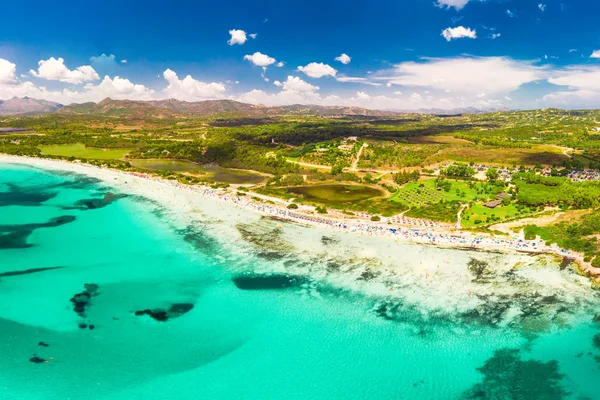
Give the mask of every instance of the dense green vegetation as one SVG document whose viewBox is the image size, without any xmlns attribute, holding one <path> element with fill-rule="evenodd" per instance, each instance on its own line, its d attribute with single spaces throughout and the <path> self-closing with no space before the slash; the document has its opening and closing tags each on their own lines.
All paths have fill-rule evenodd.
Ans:
<svg viewBox="0 0 600 400">
<path fill-rule="evenodd" d="M 464 227 L 484 227 L 494 223 L 532 215 L 548 206 L 566 209 L 588 209 L 600 207 L 600 184 L 596 181 L 574 183 L 566 176 L 571 169 L 600 168 L 600 111 L 563 111 L 554 109 L 455 116 L 401 115 L 393 117 L 293 115 L 254 117 L 239 115 L 218 115 L 210 117 L 183 116 L 168 113 L 159 117 L 152 113 L 116 108 L 104 114 L 95 114 L 91 110 L 77 114 L 55 114 L 33 117 L 1 117 L 0 127 L 26 128 L 30 131 L 0 134 L 0 153 L 85 160 L 124 169 L 148 170 L 185 183 L 212 181 L 224 183 L 258 185 L 253 190 L 285 198 L 296 197 L 300 202 L 330 209 L 367 212 L 373 215 L 393 215 L 409 209 L 408 216 L 455 222 L 459 208 L 464 207 L 462 222 Z M 500 175 L 500 168 L 488 169 L 475 179 L 478 170 L 475 164 L 522 168 L 508 184 Z M 590 229 L 573 229 L 573 242 L 561 242 L 580 248 L 591 239 L 583 237 Z M 482 204 L 494 200 L 502 192 L 513 194 L 492 210 Z M 550 176 L 540 176 L 542 167 L 553 168 Z M 541 232 L 553 239 L 551 228 L 543 228 Z M 588 228 L 591 222 L 578 222 Z"/>
<path fill-rule="evenodd" d="M 532 206 L 547 205 L 554 205 L 569 206 L 577 208 L 588 208 L 600 205 L 600 181 L 581 182 L 575 183 L 568 179 L 563 177 L 546 177 L 538 175 L 532 172 L 526 173 L 518 173 L 513 176 L 513 181 L 517 188 L 517 199 L 523 204 Z"/>
<path fill-rule="evenodd" d="M 539 236 L 548 243 L 557 243 L 560 247 L 583 253 L 591 260 L 594 256 L 600 257 L 598 238 L 597 235 L 600 234 L 600 210 L 596 209 L 580 218 L 578 221 L 572 222 L 563 221 L 549 226 L 540 227 L 533 225 L 528 225 L 525 229 L 526 238 L 533 239 L 537 236 Z M 599 257 L 596 261 L 600 261 Z"/>
</svg>

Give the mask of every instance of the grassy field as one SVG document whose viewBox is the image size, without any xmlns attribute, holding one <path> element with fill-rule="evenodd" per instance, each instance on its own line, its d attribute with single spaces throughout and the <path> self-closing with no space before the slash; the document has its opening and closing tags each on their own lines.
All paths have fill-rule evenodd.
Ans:
<svg viewBox="0 0 600 400">
<path fill-rule="evenodd" d="M 519 165 L 524 165 L 533 166 L 537 164 L 549 166 L 556 164 L 559 165 L 564 161 L 569 159 L 558 147 L 546 145 L 534 145 L 530 148 L 502 148 L 487 146 L 478 146 L 454 147 L 440 151 L 425 161 L 431 164 L 448 161 L 465 162 L 471 162 L 506 166 Z"/>
<path fill-rule="evenodd" d="M 478 198 L 487 200 L 488 199 L 494 197 L 495 193 L 484 193 L 486 185 L 482 183 L 475 183 L 473 187 L 469 187 L 469 183 L 465 181 L 452 180 L 448 180 L 451 184 L 451 189 L 447 192 L 443 190 L 437 190 L 435 186 L 435 178 L 422 181 L 409 183 L 400 188 L 397 193 L 388 200 L 403 203 L 413 207 L 420 207 L 429 204 L 435 204 L 441 201 L 449 201 L 470 202 Z"/>
<path fill-rule="evenodd" d="M 493 209 L 488 208 L 480 204 L 476 204 L 463 212 L 461 220 L 461 225 L 464 227 L 470 227 L 482 225 L 486 225 L 493 222 L 500 222 L 506 219 L 510 219 L 520 215 L 526 215 L 530 212 L 525 212 L 521 214 L 514 204 L 510 204 L 506 206 L 500 206 Z M 498 218 L 493 221 L 491 219 L 492 215 Z"/>
<path fill-rule="evenodd" d="M 42 154 L 49 155 L 80 158 L 95 159 L 121 159 L 132 150 L 130 149 L 106 149 L 86 147 L 85 145 L 78 143 L 75 144 L 61 145 L 39 146 Z"/>
<path fill-rule="evenodd" d="M 314 201 L 328 205 L 340 205 L 365 200 L 376 197 L 384 196 L 386 192 L 369 186 L 355 185 L 329 184 L 324 185 L 318 185 L 291 187 L 286 189 L 287 193 L 294 195 L 309 201 Z"/>
</svg>

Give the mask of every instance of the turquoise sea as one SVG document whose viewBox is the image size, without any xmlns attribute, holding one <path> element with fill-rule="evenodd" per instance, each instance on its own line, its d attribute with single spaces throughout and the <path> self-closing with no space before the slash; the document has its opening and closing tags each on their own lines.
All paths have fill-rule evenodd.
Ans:
<svg viewBox="0 0 600 400">
<path fill-rule="evenodd" d="M 392 286 L 390 277 L 363 271 L 355 280 L 342 267 L 358 261 L 312 259 L 285 246 L 273 247 L 281 228 L 293 236 L 300 228 L 259 218 L 255 224 L 238 225 L 239 239 L 215 227 L 214 217 L 183 227 L 172 221 L 169 212 L 153 201 L 118 191 L 89 176 L 0 163 L 0 399 L 516 399 L 600 399 L 600 298 L 592 288 L 577 292 L 562 284 L 565 293 L 553 294 L 530 288 L 529 273 L 555 273 L 559 266 L 532 267 L 521 275 L 509 273 L 474 285 L 491 294 L 471 310 L 456 306 L 456 312 L 423 310 L 408 296 L 413 285 L 400 278 L 393 294 L 367 288 Z M 431 257 L 460 258 L 463 253 L 451 250 L 430 250 Z M 319 238 L 333 253 L 345 238 Z M 422 293 L 428 305 L 438 295 Z M 579 282 L 567 269 L 560 276 Z M 400 259 L 408 254 L 399 247 L 395 254 Z M 412 257 L 403 261 L 417 265 L 420 259 Z M 299 234 L 289 242 L 306 240 Z M 455 294 L 445 291 L 449 300 Z"/>
</svg>

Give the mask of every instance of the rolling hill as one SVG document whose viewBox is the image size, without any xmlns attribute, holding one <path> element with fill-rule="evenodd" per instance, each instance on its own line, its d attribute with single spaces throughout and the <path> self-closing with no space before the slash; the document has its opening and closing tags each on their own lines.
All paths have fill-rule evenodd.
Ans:
<svg viewBox="0 0 600 400">
<path fill-rule="evenodd" d="M 49 101 L 35 99 L 27 97 L 21 98 L 14 97 L 14 98 L 4 101 L 0 100 L 0 115 L 21 115 L 25 114 L 30 115 L 53 113 L 63 107 L 61 104 Z"/>
</svg>

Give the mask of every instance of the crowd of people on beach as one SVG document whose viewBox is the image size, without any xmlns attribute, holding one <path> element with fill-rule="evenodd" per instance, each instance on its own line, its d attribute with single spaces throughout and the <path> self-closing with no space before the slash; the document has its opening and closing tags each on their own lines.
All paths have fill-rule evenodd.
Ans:
<svg viewBox="0 0 600 400">
<path fill-rule="evenodd" d="M 155 180 L 188 192 L 211 198 L 246 209 L 250 209 L 259 213 L 289 221 L 304 223 L 330 228 L 339 231 L 365 235 L 385 237 L 422 244 L 431 244 L 454 247 L 477 248 L 491 250 L 512 250 L 535 253 L 548 252 L 558 252 L 567 256 L 569 252 L 549 247 L 539 240 L 527 240 L 516 237 L 508 238 L 502 238 L 455 232 L 449 232 L 439 224 L 433 221 L 403 217 L 392 218 L 385 222 L 375 222 L 366 220 L 362 217 L 341 219 L 289 209 L 273 204 L 269 204 L 230 192 L 224 189 L 216 189 L 205 186 L 194 186 L 182 184 L 178 182 L 136 173 L 136 177 Z M 121 171 L 115 170 L 115 172 L 124 173 Z"/>
</svg>

